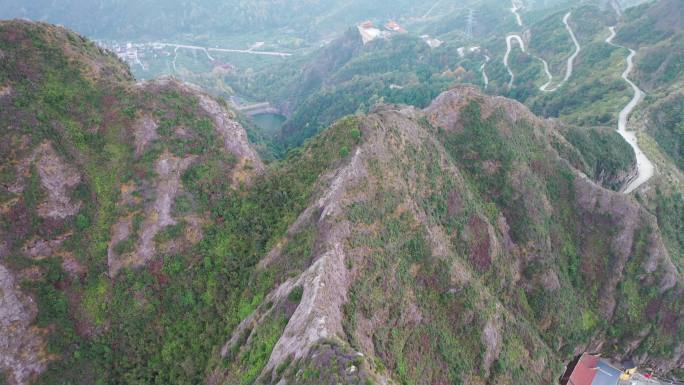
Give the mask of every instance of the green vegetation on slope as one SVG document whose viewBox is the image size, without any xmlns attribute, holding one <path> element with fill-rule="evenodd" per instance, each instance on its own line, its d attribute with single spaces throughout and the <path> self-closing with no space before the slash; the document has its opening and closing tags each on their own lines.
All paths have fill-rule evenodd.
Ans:
<svg viewBox="0 0 684 385">
<path fill-rule="evenodd" d="M 31 174 L 20 205 L 8 217 L 3 216 L 3 233 L 15 236 L 8 261 L 13 268 L 37 266 L 46 271 L 45 279 L 24 282 L 24 287 L 35 295 L 39 309 L 37 326 L 50 328 L 48 351 L 58 357 L 38 383 L 200 383 L 215 351 L 238 322 L 263 300 L 264 293 L 287 271 L 270 271 L 250 280 L 254 266 L 306 205 L 319 174 L 339 163 L 341 148 L 353 149 L 359 139 L 353 129 L 357 122 L 352 118 L 343 121 L 306 146 L 289 154 L 284 162 L 275 164 L 251 186 L 232 187 L 227 177 L 236 160 L 224 152 L 209 120 L 198 108 L 196 97 L 170 87 L 152 92 L 132 88 L 127 70 L 115 59 L 65 29 L 19 22 L 0 24 L 4 60 L 0 66 L 1 79 L 12 87 L 11 105 L 6 102 L 0 115 L 7 138 L 20 144 L 23 136 L 30 140 L 22 154 L 45 140 L 84 173 L 83 181 L 73 196 L 85 203 L 76 217 L 53 225 L 36 215 L 36 205 L 45 197 L 35 169 Z M 207 214 L 210 225 L 205 227 L 203 241 L 179 253 L 171 252 L 144 270 L 124 270 L 115 280 L 107 278 L 107 245 L 111 228 L 119 214 L 140 210 L 140 205 L 123 211 L 118 204 L 121 186 L 131 181 L 154 180 L 153 162 L 165 149 L 178 156 L 201 155 L 202 160 L 189 168 L 181 178 L 189 194 L 180 196 L 174 206 L 181 211 L 191 209 Z M 66 231 L 74 232 L 64 245 L 65 253 L 71 253 L 87 272 L 75 280 L 61 268 L 59 255 L 38 262 L 22 255 L 20 242 L 33 237 L 48 238 Z M 131 141 L 134 119 L 141 111 L 152 111 L 158 122 L 158 137 L 142 157 L 136 161 Z M 89 78 L 91 61 L 79 56 L 65 56 L 65 52 L 91 53 L 98 66 L 109 65 L 106 78 Z M 254 373 L 271 343 L 264 345 L 259 357 L 252 355 L 247 372 Z M 158 235 L 157 243 L 183 230 L 173 226 Z M 183 140 L 173 133 L 180 128 L 191 128 L 192 135 Z M 2 181 L 13 181 L 13 167 L 3 168 Z M 119 253 L 133 245 L 117 244 Z M 5 146 L 3 156 L 16 156 Z M 305 246 L 300 237 L 292 247 Z M 72 45 L 68 50 L 58 44 Z"/>
</svg>

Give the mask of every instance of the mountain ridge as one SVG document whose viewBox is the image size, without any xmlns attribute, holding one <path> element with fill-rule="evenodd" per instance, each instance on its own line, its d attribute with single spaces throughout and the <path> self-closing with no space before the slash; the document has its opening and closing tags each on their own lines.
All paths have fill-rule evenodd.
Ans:
<svg viewBox="0 0 684 385">
<path fill-rule="evenodd" d="M 381 103 L 362 113 L 341 118 L 278 161 L 263 163 L 233 110 L 193 86 L 169 79 L 136 84 L 122 63 L 77 35 L 44 23 L 0 22 L 0 46 L 0 88 L 0 128 L 3 134 L 1 179 L 0 281 L 7 306 L 0 307 L 0 346 L 8 346 L 0 362 L 10 384 L 74 382 L 79 383 L 337 384 L 390 383 L 554 383 L 574 354 L 600 349 L 615 358 L 632 358 L 665 374 L 684 367 L 684 284 L 663 241 L 657 220 L 634 198 L 604 188 L 589 156 L 567 139 L 563 122 L 539 118 L 518 101 L 485 95 L 474 86 L 457 86 L 439 95 L 426 109 Z M 598 142 L 596 155 L 612 145 Z M 618 185 L 628 176 L 613 174 Z"/>
</svg>

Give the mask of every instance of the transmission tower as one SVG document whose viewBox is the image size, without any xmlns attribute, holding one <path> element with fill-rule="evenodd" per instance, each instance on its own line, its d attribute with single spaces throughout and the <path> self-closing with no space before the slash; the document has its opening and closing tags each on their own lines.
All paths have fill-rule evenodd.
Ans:
<svg viewBox="0 0 684 385">
<path fill-rule="evenodd" d="M 469 11 L 467 18 L 466 28 L 465 33 L 467 39 L 472 39 L 473 35 L 473 26 L 475 19 L 475 11 L 476 10 L 472 9 L 467 10 Z"/>
</svg>

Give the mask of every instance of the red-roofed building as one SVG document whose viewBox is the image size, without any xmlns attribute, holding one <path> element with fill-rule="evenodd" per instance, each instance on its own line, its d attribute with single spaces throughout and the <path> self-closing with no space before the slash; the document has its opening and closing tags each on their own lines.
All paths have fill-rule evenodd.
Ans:
<svg viewBox="0 0 684 385">
<path fill-rule="evenodd" d="M 561 385 L 617 385 L 623 373 L 609 364 L 598 356 L 583 354 L 579 358 L 569 365 L 567 371 L 561 379 Z"/>
<path fill-rule="evenodd" d="M 596 368 L 599 360 L 598 356 L 594 356 L 585 354 L 580 356 L 573 368 L 568 368 L 570 376 L 568 378 L 566 382 L 562 382 L 562 384 L 571 385 L 591 385 L 596 374 Z"/>
<path fill-rule="evenodd" d="M 385 26 L 386 29 L 393 32 L 400 33 L 405 33 L 408 31 L 405 29 L 395 21 L 389 21 Z"/>
</svg>

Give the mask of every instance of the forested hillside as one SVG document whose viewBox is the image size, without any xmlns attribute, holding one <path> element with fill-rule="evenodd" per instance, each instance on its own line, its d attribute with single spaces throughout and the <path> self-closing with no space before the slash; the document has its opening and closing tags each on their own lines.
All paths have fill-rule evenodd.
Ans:
<svg viewBox="0 0 684 385">
<path fill-rule="evenodd" d="M 235 111 L 191 85 L 168 78 L 138 83 L 115 56 L 63 27 L 23 21 L 1 21 L 0 30 L 0 157 L 0 374 L 8 384 L 466 384 L 499 383 L 546 385 L 554 382 L 574 355 L 599 349 L 614 358 L 632 358 L 662 374 L 680 375 L 684 364 L 684 283 L 680 272 L 681 250 L 676 247 L 677 223 L 641 204 L 635 197 L 609 190 L 625 183 L 635 160 L 610 131 L 587 129 L 539 117 L 515 100 L 488 96 L 473 86 L 458 86 L 440 94 L 427 86 L 438 82 L 429 71 L 417 72 L 414 95 L 411 84 L 348 117 L 345 108 L 321 114 L 304 145 L 292 148 L 283 158 L 266 164 L 257 153 Z M 398 71 L 433 65 L 421 57 L 426 49 L 412 37 L 401 37 L 370 51 L 349 42 L 350 58 L 304 73 L 317 94 L 335 85 L 394 71 L 379 64 L 389 57 L 405 60 Z M 412 102 L 426 109 L 386 102 Z M 405 57 L 406 52 L 419 52 L 419 58 Z"/>
</svg>

